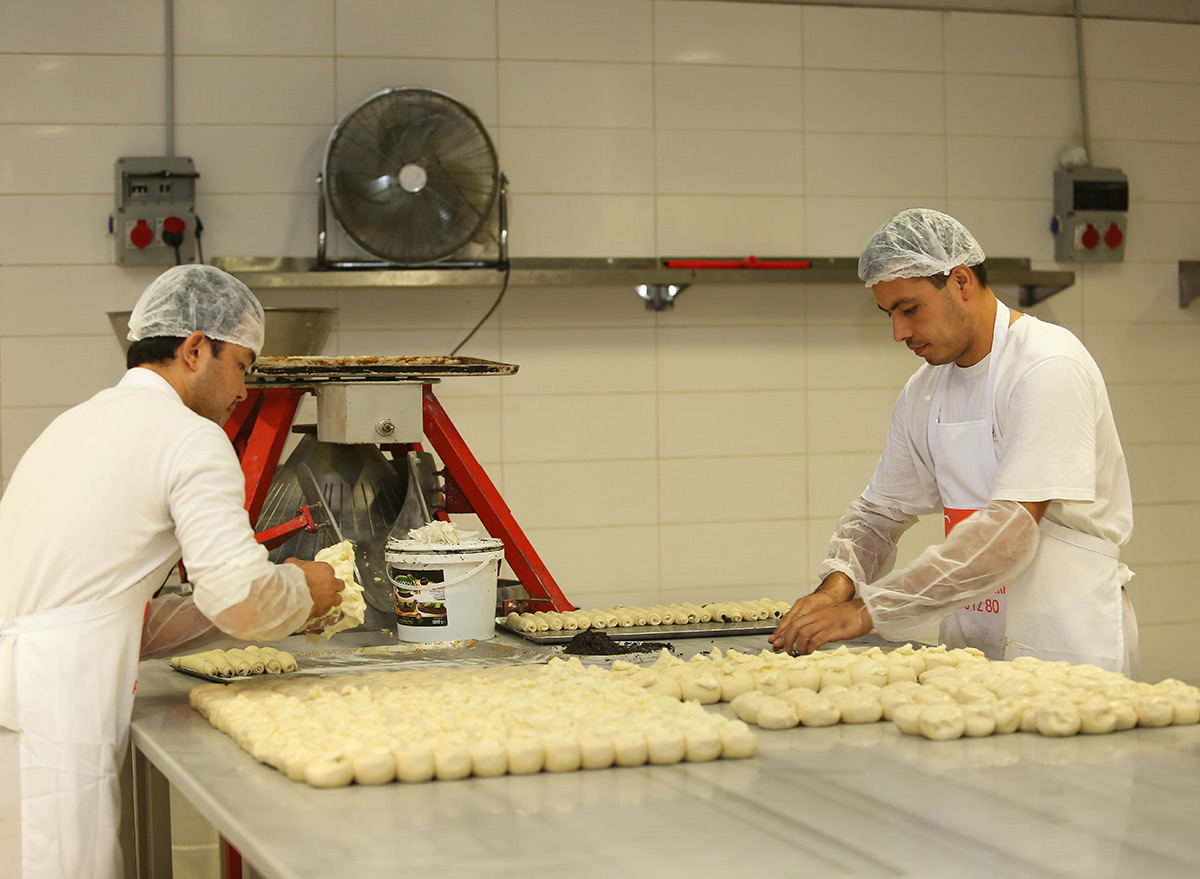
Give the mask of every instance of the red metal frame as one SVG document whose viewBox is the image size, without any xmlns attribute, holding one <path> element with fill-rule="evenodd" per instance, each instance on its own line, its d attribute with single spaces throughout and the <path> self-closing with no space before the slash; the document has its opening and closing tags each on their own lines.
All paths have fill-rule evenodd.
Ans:
<svg viewBox="0 0 1200 879">
<path fill-rule="evenodd" d="M 424 384 L 422 399 L 424 433 L 445 466 L 445 510 L 438 510 L 438 518 L 447 519 L 447 513 L 472 513 L 478 516 L 489 534 L 504 541 L 506 560 L 531 597 L 520 604 L 522 608 L 567 611 L 573 608 L 532 546 L 499 493 L 433 393 L 432 385 Z M 247 398 L 239 404 L 224 427 L 239 456 L 246 479 L 246 506 L 252 525 L 256 525 L 287 436 L 302 396 L 313 391 L 308 387 L 268 387 L 249 390 Z M 256 535 L 259 542 L 272 549 L 300 530 L 316 530 L 306 505 L 296 518 Z M 420 443 L 384 445 L 395 457 L 411 448 L 420 450 Z"/>
</svg>

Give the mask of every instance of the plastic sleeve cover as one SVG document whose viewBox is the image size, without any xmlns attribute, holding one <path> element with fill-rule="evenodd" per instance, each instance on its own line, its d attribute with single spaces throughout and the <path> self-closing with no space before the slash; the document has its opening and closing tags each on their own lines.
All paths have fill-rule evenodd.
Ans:
<svg viewBox="0 0 1200 879">
<path fill-rule="evenodd" d="M 192 598 L 170 593 L 153 599 L 150 603 L 142 634 L 141 658 L 146 659 L 172 655 L 184 648 L 188 651 L 192 647 L 215 638 L 220 634 L 209 619 L 196 607 Z"/>
<path fill-rule="evenodd" d="M 878 633 L 887 640 L 900 641 L 913 638 L 950 616 L 971 600 L 988 595 L 1010 582 L 1027 568 L 1034 558 L 1039 538 L 1038 524 L 1026 508 L 1016 501 L 994 501 L 958 524 L 944 543 L 931 546 L 907 566 L 859 589 Z"/>
<path fill-rule="evenodd" d="M 903 533 L 917 521 L 917 516 L 904 513 L 898 509 L 875 505 L 860 496 L 842 516 L 830 541 L 828 555 L 818 570 L 821 581 L 833 571 L 839 571 L 849 576 L 854 583 L 856 590 L 888 573 L 894 567 L 898 542 Z"/>
<path fill-rule="evenodd" d="M 304 572 L 295 564 L 272 565 L 272 571 L 251 581 L 249 593 L 244 600 L 214 614 L 212 618 L 217 627 L 231 636 L 247 641 L 275 641 L 298 630 L 308 618 L 313 606 L 311 595 Z"/>
</svg>

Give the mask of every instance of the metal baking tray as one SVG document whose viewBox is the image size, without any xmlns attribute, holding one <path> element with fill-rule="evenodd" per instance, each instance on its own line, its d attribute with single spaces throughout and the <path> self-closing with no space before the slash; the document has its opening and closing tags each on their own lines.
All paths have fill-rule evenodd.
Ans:
<svg viewBox="0 0 1200 879">
<path fill-rule="evenodd" d="M 511 375 L 519 369 L 516 365 L 468 357 L 444 356 L 378 356 L 337 355 L 333 356 L 266 356 L 258 358 L 247 375 L 247 382 L 358 380 L 392 380 L 481 375 Z"/>
<path fill-rule="evenodd" d="M 779 619 L 732 622 L 704 622 L 651 626 L 611 627 L 597 630 L 614 641 L 631 640 L 668 640 L 676 638 L 707 637 L 753 634 L 771 634 L 778 625 Z M 568 642 L 584 630 L 564 630 L 530 633 L 524 633 L 510 628 L 498 619 L 496 626 L 536 644 L 559 644 Z"/>
</svg>

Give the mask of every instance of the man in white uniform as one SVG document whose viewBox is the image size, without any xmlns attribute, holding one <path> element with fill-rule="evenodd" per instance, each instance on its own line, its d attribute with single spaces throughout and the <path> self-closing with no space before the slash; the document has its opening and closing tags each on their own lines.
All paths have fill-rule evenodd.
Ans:
<svg viewBox="0 0 1200 879">
<path fill-rule="evenodd" d="M 1028 655 L 1136 673 L 1138 628 L 1123 588 L 1132 575 L 1117 557 L 1132 533 L 1132 505 L 1128 476 L 1103 377 L 1083 345 L 1067 330 L 1006 308 L 988 287 L 983 250 L 958 220 L 936 211 L 913 208 L 894 217 L 878 229 L 860 256 L 859 274 L 892 322 L 894 337 L 926 361 L 908 381 L 896 403 L 885 447 L 869 485 L 838 522 L 816 591 L 796 602 L 769 639 L 775 650 L 804 655 L 827 643 L 877 632 L 891 641 L 913 639 L 940 623 L 940 639 L 950 647 L 973 646 L 996 660 Z M 942 510 L 947 538 L 895 572 L 897 540 L 921 515 Z"/>
<path fill-rule="evenodd" d="M 27 450 L 0 501 L 0 826 L 0 874 L 28 879 L 115 879 L 122 873 L 117 834 L 120 800 L 117 772 L 124 757 L 139 659 L 217 635 L 212 626 L 240 639 L 266 641 L 286 636 L 340 603 L 342 584 L 328 564 L 293 560 L 276 566 L 256 541 L 244 507 L 244 476 L 222 425 L 245 394 L 244 376 L 263 342 L 263 308 L 243 284 L 217 269 L 204 265 L 172 267 L 146 289 L 130 317 L 128 371 L 118 384 L 59 416 Z M 194 598 L 151 599 L 181 556 L 194 588 Z"/>
</svg>

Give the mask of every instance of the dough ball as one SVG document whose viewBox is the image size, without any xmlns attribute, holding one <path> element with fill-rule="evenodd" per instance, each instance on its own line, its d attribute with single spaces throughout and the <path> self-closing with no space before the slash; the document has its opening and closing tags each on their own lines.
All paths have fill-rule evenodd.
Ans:
<svg viewBox="0 0 1200 879">
<path fill-rule="evenodd" d="M 841 685 L 830 685 L 823 688 L 820 692 L 820 694 L 828 698 L 832 699 L 846 693 L 850 692 L 849 688 Z"/>
<path fill-rule="evenodd" d="M 1138 722 L 1138 715 L 1134 701 L 1126 698 L 1113 698 L 1111 703 L 1116 719 L 1115 731 L 1123 731 L 1135 728 Z"/>
<path fill-rule="evenodd" d="M 720 697 L 722 702 L 730 702 L 739 695 L 756 689 L 756 681 L 749 672 L 742 670 L 737 670 L 730 673 L 720 675 L 718 679 L 720 687 Z"/>
<path fill-rule="evenodd" d="M 991 707 L 995 721 L 995 734 L 1010 734 L 1015 732 L 1020 726 L 1023 710 L 1018 700 L 1008 699 L 1002 699 L 992 703 Z"/>
<path fill-rule="evenodd" d="M 828 687 L 836 685 L 848 687 L 853 684 L 853 680 L 845 663 L 837 660 L 826 660 L 821 667 L 821 684 L 819 690 L 823 691 Z"/>
<path fill-rule="evenodd" d="M 1065 737 L 1077 734 L 1081 728 L 1081 717 L 1077 706 L 1071 701 L 1064 699 L 1054 699 L 1037 710 L 1036 715 L 1036 723 L 1037 731 L 1044 736 L 1053 737 Z"/>
<path fill-rule="evenodd" d="M 650 732 L 647 736 L 648 762 L 657 765 L 662 765 L 678 763 L 684 759 L 686 752 L 686 740 L 684 734 L 678 730 L 660 729 Z"/>
<path fill-rule="evenodd" d="M 902 734 L 915 736 L 920 734 L 919 719 L 926 706 L 915 702 L 897 705 L 892 712 L 892 722 Z"/>
<path fill-rule="evenodd" d="M 797 712 L 800 723 L 807 727 L 818 727 L 831 726 L 837 724 L 841 718 L 840 711 L 833 701 L 824 695 L 818 695 L 801 703 L 797 707 Z"/>
<path fill-rule="evenodd" d="M 1146 727 L 1164 727 L 1172 723 L 1174 716 L 1174 705 L 1170 700 L 1162 696 L 1144 696 L 1137 699 L 1134 704 L 1137 712 L 1139 726 Z"/>
<path fill-rule="evenodd" d="M 760 728 L 772 730 L 789 729 L 799 725 L 799 715 L 796 706 L 789 702 L 776 697 L 768 697 L 760 705 L 757 714 L 757 724 Z"/>
<path fill-rule="evenodd" d="M 648 746 L 645 734 L 638 731 L 627 730 L 616 733 L 613 738 L 614 760 L 617 766 L 626 767 L 640 766 L 646 763 L 648 759 Z"/>
<path fill-rule="evenodd" d="M 433 751 L 435 776 L 439 781 L 466 779 L 471 773 L 472 768 L 470 755 L 465 745 L 447 742 L 434 746 Z"/>
<path fill-rule="evenodd" d="M 1117 714 L 1110 699 L 1102 696 L 1095 696 L 1087 699 L 1078 705 L 1081 723 L 1080 732 L 1087 734 L 1106 734 L 1115 731 L 1117 723 Z"/>
<path fill-rule="evenodd" d="M 588 734 L 580 737 L 579 741 L 580 755 L 580 768 L 585 769 L 603 769 L 611 767 L 615 760 L 615 747 L 611 736 L 595 734 Z"/>
<path fill-rule="evenodd" d="M 892 690 L 883 690 L 877 698 L 880 705 L 883 719 L 890 721 L 894 719 L 894 711 L 898 706 L 908 704 L 915 704 L 911 695 L 905 692 Z"/>
<path fill-rule="evenodd" d="M 885 686 L 889 682 L 887 664 L 870 659 L 863 658 L 850 663 L 849 670 L 853 683 L 869 683 L 879 687 Z"/>
<path fill-rule="evenodd" d="M 544 769 L 548 772 L 568 772 L 577 770 L 581 767 L 582 756 L 579 742 L 576 738 L 559 734 L 551 734 L 543 737 L 543 742 L 545 749 L 545 762 Z"/>
<path fill-rule="evenodd" d="M 497 777 L 506 774 L 508 770 L 507 748 L 498 740 L 488 738 L 471 743 L 467 748 L 471 764 L 471 774 L 477 777 Z"/>
<path fill-rule="evenodd" d="M 921 686 L 918 690 L 912 691 L 914 702 L 927 706 L 957 704 L 953 696 L 943 690 L 937 688 L 932 686 Z"/>
<path fill-rule="evenodd" d="M 340 754 L 335 756 L 314 759 L 308 762 L 305 768 L 305 781 L 311 786 L 318 788 L 331 788 L 349 785 L 354 779 L 354 767 L 352 761 L 346 756 Z"/>
<path fill-rule="evenodd" d="M 735 698 L 730 704 L 736 717 L 748 724 L 757 724 L 758 713 L 761 706 L 769 697 L 764 693 L 755 690 L 743 694 Z"/>
<path fill-rule="evenodd" d="M 953 695 L 956 700 L 961 704 L 965 704 L 977 702 L 986 702 L 995 701 L 997 697 L 995 693 L 987 687 L 977 683 L 968 683 L 959 688 Z"/>
<path fill-rule="evenodd" d="M 968 737 L 984 737 L 992 735 L 996 730 L 996 719 L 990 701 L 974 702 L 961 705 L 965 719 L 964 735 Z"/>
<path fill-rule="evenodd" d="M 757 736 L 743 723 L 734 721 L 723 726 L 720 731 L 722 750 L 721 757 L 727 759 L 742 759 L 752 757 L 757 753 Z"/>
<path fill-rule="evenodd" d="M 545 762 L 545 748 L 541 741 L 533 738 L 523 737 L 513 737 L 508 739 L 505 744 L 507 756 L 508 772 L 514 775 L 522 775 L 535 774 L 541 771 Z"/>
<path fill-rule="evenodd" d="M 917 673 L 911 664 L 903 660 L 887 661 L 887 675 L 889 684 L 893 684 L 903 682 L 917 682 Z"/>
<path fill-rule="evenodd" d="M 804 687 L 797 687 L 788 690 L 776 697 L 795 705 L 818 694 L 814 690 Z"/>
<path fill-rule="evenodd" d="M 418 783 L 430 781 L 434 777 L 435 766 L 432 748 L 420 745 L 407 745 L 397 749 L 393 753 L 396 765 L 396 776 L 399 781 L 406 783 Z"/>
<path fill-rule="evenodd" d="M 918 722 L 918 728 L 921 735 L 930 740 L 940 741 L 958 739 L 964 735 L 966 727 L 966 719 L 962 708 L 957 704 L 930 704 L 921 712 Z"/>
<path fill-rule="evenodd" d="M 756 689 L 770 696 L 777 696 L 790 688 L 787 676 L 777 668 L 766 668 L 754 674 Z"/>
<path fill-rule="evenodd" d="M 1172 723 L 1176 725 L 1188 725 L 1200 722 L 1200 698 L 1188 690 L 1179 689 L 1168 697 L 1174 706 L 1174 711 Z"/>
<path fill-rule="evenodd" d="M 690 671 L 680 676 L 678 680 L 683 701 L 694 701 L 703 704 L 713 704 L 721 701 L 722 690 L 720 684 L 715 675 L 702 671 Z"/>
<path fill-rule="evenodd" d="M 841 722 L 851 724 L 862 724 L 878 722 L 882 717 L 882 708 L 880 702 L 872 696 L 849 691 L 833 701 L 841 713 Z"/>
<path fill-rule="evenodd" d="M 723 746 L 720 736 L 715 728 L 706 726 L 698 726 L 687 730 L 685 734 L 685 761 L 690 762 L 707 762 L 717 759 L 721 755 Z"/>
<path fill-rule="evenodd" d="M 788 680 L 789 689 L 806 688 L 815 692 L 819 690 L 821 683 L 821 671 L 817 664 L 806 658 L 801 658 L 793 660 L 783 667 L 783 671 Z"/>
</svg>

